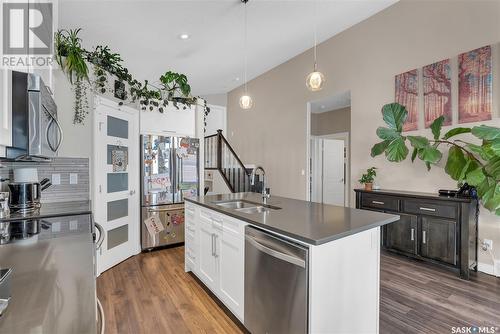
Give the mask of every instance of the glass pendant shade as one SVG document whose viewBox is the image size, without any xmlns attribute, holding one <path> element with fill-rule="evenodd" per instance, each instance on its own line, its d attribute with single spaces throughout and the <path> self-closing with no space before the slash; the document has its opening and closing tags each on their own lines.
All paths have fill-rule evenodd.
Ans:
<svg viewBox="0 0 500 334">
<path fill-rule="evenodd" d="M 320 72 L 315 70 L 308 75 L 306 79 L 306 85 L 309 90 L 314 92 L 322 89 L 324 85 L 325 79 L 324 75 Z"/>
<path fill-rule="evenodd" d="M 240 97 L 239 104 L 241 108 L 247 110 L 247 109 L 251 109 L 253 105 L 253 101 L 251 97 L 250 96 L 245 94 Z"/>
</svg>

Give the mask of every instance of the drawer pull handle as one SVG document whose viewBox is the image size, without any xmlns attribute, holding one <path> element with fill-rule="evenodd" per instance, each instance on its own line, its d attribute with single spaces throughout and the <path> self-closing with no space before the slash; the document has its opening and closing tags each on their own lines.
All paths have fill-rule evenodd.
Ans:
<svg viewBox="0 0 500 334">
<path fill-rule="evenodd" d="M 423 238 L 422 243 L 425 244 L 426 244 L 426 233 L 425 229 L 422 233 L 422 240 Z"/>
<path fill-rule="evenodd" d="M 436 209 L 434 208 L 420 207 L 419 209 L 423 211 L 436 212 Z"/>
<path fill-rule="evenodd" d="M 414 239 L 414 235 L 415 229 L 413 228 L 411 228 L 411 241 L 412 241 L 416 240 Z"/>
<path fill-rule="evenodd" d="M 385 203 L 381 201 L 377 201 L 373 200 L 372 203 L 375 204 L 384 205 Z"/>
</svg>

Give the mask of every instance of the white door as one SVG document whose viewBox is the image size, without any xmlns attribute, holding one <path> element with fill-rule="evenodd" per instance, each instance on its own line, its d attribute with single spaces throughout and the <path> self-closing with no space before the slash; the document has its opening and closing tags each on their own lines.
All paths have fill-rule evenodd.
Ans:
<svg viewBox="0 0 500 334">
<path fill-rule="evenodd" d="M 345 191 L 344 174 L 344 141 L 342 140 L 323 139 L 323 203 L 335 205 L 344 206 L 344 195 Z"/>
<path fill-rule="evenodd" d="M 139 111 L 126 107 L 120 107 L 114 102 L 99 98 L 95 113 L 94 151 L 95 155 L 94 168 L 94 198 L 93 202 L 95 221 L 101 225 L 105 232 L 104 241 L 98 255 L 97 263 L 99 274 L 131 256 L 140 253 L 139 225 Z"/>
</svg>

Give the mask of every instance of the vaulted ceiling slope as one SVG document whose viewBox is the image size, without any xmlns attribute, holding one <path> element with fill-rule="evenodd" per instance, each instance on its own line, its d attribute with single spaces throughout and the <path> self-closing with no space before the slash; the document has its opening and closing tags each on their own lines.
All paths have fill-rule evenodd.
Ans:
<svg viewBox="0 0 500 334">
<path fill-rule="evenodd" d="M 187 74 L 196 95 L 225 93 L 242 84 L 243 78 L 243 6 L 240 0 L 198 1 L 185 0 L 171 1 L 147 1 L 59 0 L 59 27 L 67 29 L 81 27 L 85 48 L 101 44 L 108 45 L 123 56 L 125 64 L 138 79 L 157 80 L 162 73 L 169 69 Z M 249 0 L 248 5 L 248 79 L 253 78 L 265 72 L 312 47 L 313 34 L 314 4 L 312 0 L 303 1 L 295 0 L 272 1 L 268 0 Z M 316 13 L 318 42 L 323 41 L 393 4 L 397 0 L 318 0 Z M 186 41 L 180 38 L 180 34 L 190 34 Z"/>
</svg>

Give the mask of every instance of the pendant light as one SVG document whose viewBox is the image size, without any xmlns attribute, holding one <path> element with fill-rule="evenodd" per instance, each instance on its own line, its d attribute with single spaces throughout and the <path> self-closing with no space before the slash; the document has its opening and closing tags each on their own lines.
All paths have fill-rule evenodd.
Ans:
<svg viewBox="0 0 500 334">
<path fill-rule="evenodd" d="M 314 62 L 313 71 L 307 76 L 306 81 L 306 85 L 309 90 L 314 92 L 322 89 L 325 82 L 325 78 L 323 74 L 317 70 L 317 27 L 316 25 L 317 21 L 316 0 L 314 0 L 314 24 L 313 22 L 314 28 Z"/>
<path fill-rule="evenodd" d="M 239 102 L 240 107 L 245 110 L 251 109 L 253 106 L 253 101 L 251 97 L 248 93 L 247 84 L 247 4 L 248 0 L 240 0 L 244 5 L 244 94 L 240 97 Z"/>
</svg>

